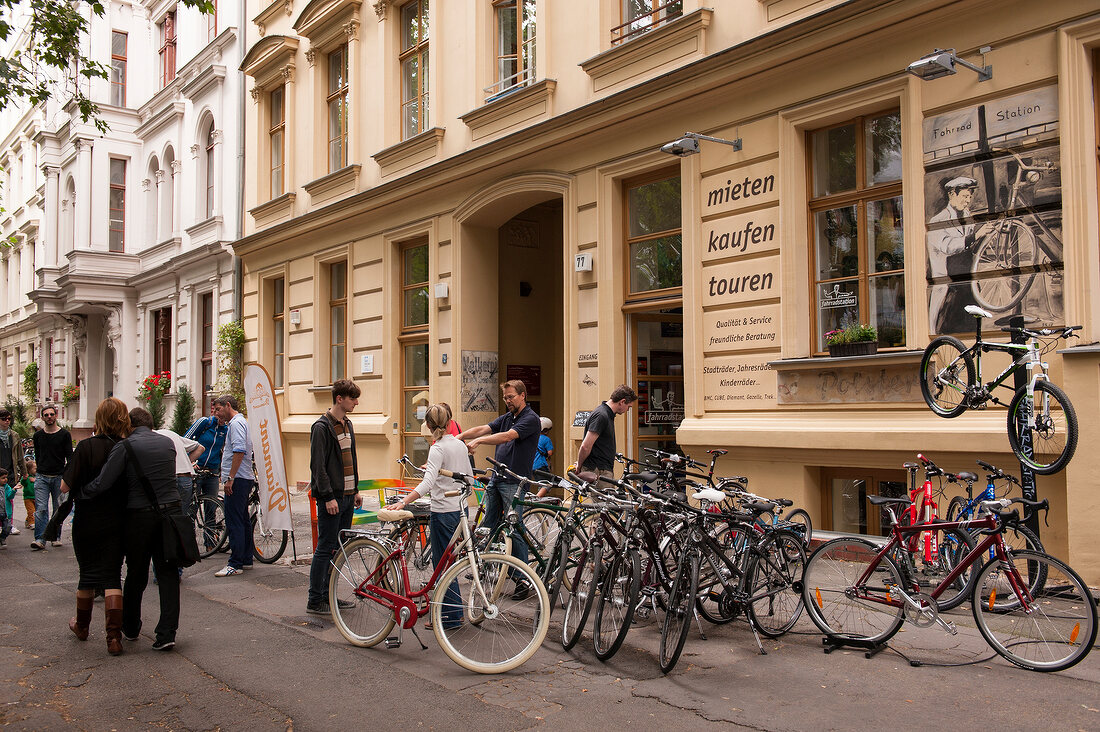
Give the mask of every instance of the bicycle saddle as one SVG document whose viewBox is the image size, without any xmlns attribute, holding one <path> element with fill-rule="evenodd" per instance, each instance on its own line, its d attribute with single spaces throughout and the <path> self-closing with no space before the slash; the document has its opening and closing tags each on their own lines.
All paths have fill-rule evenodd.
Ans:
<svg viewBox="0 0 1100 732">
<path fill-rule="evenodd" d="M 692 498 L 696 500 L 705 500 L 714 503 L 720 502 L 726 499 L 727 495 L 722 491 L 712 488 L 705 488 L 692 494 Z"/>
<path fill-rule="evenodd" d="M 974 482 L 978 480 L 978 476 L 971 472 L 964 472 L 957 473 L 956 478 L 959 480 L 970 482 Z"/>
<path fill-rule="evenodd" d="M 895 497 L 867 495 L 867 500 L 874 505 L 883 505 L 893 503 L 905 505 L 910 505 L 912 502 L 908 497 Z"/>
<path fill-rule="evenodd" d="M 379 509 L 376 513 L 378 520 L 383 523 L 404 521 L 405 520 L 414 518 L 414 514 L 410 511 L 406 510 Z"/>
<path fill-rule="evenodd" d="M 967 313 L 975 317 L 986 318 L 992 318 L 994 317 L 992 313 L 976 305 L 967 305 L 964 309 Z"/>
</svg>

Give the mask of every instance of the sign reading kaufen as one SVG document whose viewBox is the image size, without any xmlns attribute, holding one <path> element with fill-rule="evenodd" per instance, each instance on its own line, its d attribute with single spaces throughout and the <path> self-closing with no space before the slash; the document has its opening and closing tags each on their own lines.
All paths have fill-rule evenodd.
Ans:
<svg viewBox="0 0 1100 732">
<path fill-rule="evenodd" d="M 779 215 L 779 207 L 773 206 L 768 208 L 731 216 L 724 216 L 718 219 L 704 222 L 702 229 L 702 260 L 705 264 L 710 261 L 733 256 L 758 254 L 779 249 L 778 223 Z"/>
<path fill-rule="evenodd" d="M 265 527 L 276 530 L 292 530 L 291 513 L 279 416 L 270 377 L 264 368 L 257 363 L 246 365 L 243 375 L 243 383 L 248 410 L 246 419 L 254 447 L 254 456 L 257 468 L 256 474 Z"/>
</svg>

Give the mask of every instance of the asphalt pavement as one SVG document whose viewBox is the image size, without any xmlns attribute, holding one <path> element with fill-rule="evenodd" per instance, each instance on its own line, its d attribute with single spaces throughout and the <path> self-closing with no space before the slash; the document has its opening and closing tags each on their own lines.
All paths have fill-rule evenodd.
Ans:
<svg viewBox="0 0 1100 732">
<path fill-rule="evenodd" d="M 0 724 L 16 729 L 320 730 L 363 727 L 485 730 L 630 728 L 795 730 L 816 729 L 921 729 L 962 725 L 1007 729 L 1100 730 L 1100 654 L 1093 653 L 1075 668 L 1055 674 L 1029 673 L 995 656 L 973 628 L 967 605 L 956 611 L 959 635 L 906 625 L 885 651 L 868 660 L 860 650 L 845 649 L 824 655 L 820 635 L 805 616 L 783 639 L 765 641 L 766 655 L 760 655 L 745 621 L 719 626 L 693 627 L 679 665 L 665 677 L 656 664 L 660 628 L 655 617 L 636 623 L 620 652 L 606 664 L 594 658 L 588 633 L 570 653 L 560 646 L 560 613 L 556 613 L 544 645 L 524 667 L 496 677 L 469 673 L 446 658 L 429 631 L 419 630 L 426 651 L 409 635 L 400 649 L 359 649 L 346 644 L 329 619 L 305 614 L 308 563 L 292 564 L 290 547 L 283 562 L 224 579 L 213 576 L 224 564 L 222 554 L 184 571 L 181 628 L 173 652 L 153 652 L 151 631 L 157 617 L 156 587 L 150 583 L 143 607 L 146 631 L 118 658 L 105 653 L 102 603 L 97 601 L 88 642 L 78 642 L 66 628 L 73 611 L 77 571 L 70 544 L 35 553 L 25 530 L 0 551 Z M 299 561 L 309 549 L 308 509 L 301 495 L 293 500 Z"/>
</svg>

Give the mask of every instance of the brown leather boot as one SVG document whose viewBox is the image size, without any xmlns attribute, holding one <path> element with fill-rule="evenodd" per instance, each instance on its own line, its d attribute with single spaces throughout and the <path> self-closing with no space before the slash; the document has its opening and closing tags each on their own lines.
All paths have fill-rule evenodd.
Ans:
<svg viewBox="0 0 1100 732">
<path fill-rule="evenodd" d="M 112 655 L 120 655 L 123 651 L 122 639 L 123 599 L 121 595 L 108 595 L 104 600 L 106 619 L 106 636 L 108 652 Z"/>
<path fill-rule="evenodd" d="M 77 596 L 76 601 L 76 616 L 69 621 L 69 628 L 80 641 L 86 641 L 89 634 L 89 626 L 91 618 L 94 601 L 93 597 L 84 598 L 86 597 Z"/>
</svg>

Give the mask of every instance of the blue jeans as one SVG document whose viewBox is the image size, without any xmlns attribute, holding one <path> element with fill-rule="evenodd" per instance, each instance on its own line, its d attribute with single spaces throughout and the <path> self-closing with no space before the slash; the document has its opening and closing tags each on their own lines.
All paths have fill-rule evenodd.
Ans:
<svg viewBox="0 0 1100 732">
<path fill-rule="evenodd" d="M 455 512 L 431 513 L 429 527 L 433 566 L 437 566 L 442 558 L 448 544 L 460 521 L 461 512 Z M 461 622 L 463 617 L 462 607 L 463 603 L 457 579 L 447 589 L 444 598 L 444 607 L 442 611 L 442 617 L 444 626 Z"/>
<path fill-rule="evenodd" d="M 232 494 L 224 497 L 224 506 L 230 551 L 229 566 L 239 569 L 253 564 L 253 535 L 248 513 L 248 501 L 255 481 L 237 478 L 232 482 Z"/>
<path fill-rule="evenodd" d="M 499 525 L 502 519 L 502 512 L 509 510 L 519 488 L 519 484 L 514 482 L 506 482 L 494 480 L 486 490 L 485 504 L 486 510 L 482 525 L 488 527 L 491 534 Z M 528 547 L 522 539 L 516 538 L 512 543 L 512 555 L 524 563 L 528 562 Z M 516 510 L 518 517 L 522 521 L 523 507 L 517 505 Z"/>
<path fill-rule="evenodd" d="M 337 497 L 338 509 L 336 514 L 329 514 L 323 501 L 317 504 L 317 521 L 318 543 L 311 562 L 309 587 L 307 599 L 307 604 L 315 607 L 327 601 L 331 562 L 340 546 L 340 531 L 351 526 L 354 510 L 354 495 L 342 495 Z"/>
<path fill-rule="evenodd" d="M 190 475 L 186 475 L 178 474 L 176 477 L 177 487 L 180 495 L 182 508 L 185 515 L 190 515 L 190 504 L 192 499 L 193 485 L 194 478 Z"/>
<path fill-rule="evenodd" d="M 52 476 L 38 473 L 35 480 L 35 525 L 34 529 L 35 541 L 41 542 L 49 520 L 49 505 L 52 497 L 53 510 L 56 512 L 60 502 L 60 487 L 62 476 L 58 475 Z M 58 542 L 61 538 L 61 528 L 59 525 L 58 536 Z"/>
</svg>

